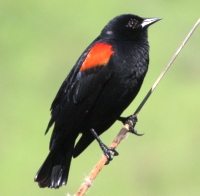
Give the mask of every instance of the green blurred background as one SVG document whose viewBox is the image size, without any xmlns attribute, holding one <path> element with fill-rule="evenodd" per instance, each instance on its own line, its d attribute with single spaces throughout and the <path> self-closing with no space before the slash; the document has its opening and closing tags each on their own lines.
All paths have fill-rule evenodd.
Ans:
<svg viewBox="0 0 200 196">
<path fill-rule="evenodd" d="M 50 116 L 49 109 L 51 103 L 61 84 L 81 53 L 99 33 L 106 23 L 115 16 L 124 13 L 133 13 L 145 17 L 160 17 L 164 19 L 149 28 L 149 39 L 151 47 L 150 54 L 150 67 L 142 89 L 133 104 L 124 112 L 124 116 L 128 116 L 133 112 L 166 65 L 200 15 L 200 0 L 188 1 L 184 0 L 166 1 L 162 0 L 144 1 L 125 0 L 121 1 L 108 0 L 96 1 L 63 1 L 23 1 L 6 1 L 2 0 L 0 4 L 0 104 L 0 195 L 55 196 L 63 196 L 70 192 L 73 196 L 85 177 L 100 158 L 102 153 L 95 141 L 78 159 L 73 159 L 69 176 L 68 185 L 57 190 L 45 189 L 40 189 L 33 179 L 35 174 L 48 154 L 48 149 L 50 133 L 44 137 L 44 132 Z M 169 196 L 200 195 L 200 122 L 199 118 L 200 107 L 200 26 L 176 60 L 171 68 L 138 116 L 139 121 L 136 127 L 140 133 L 146 133 L 142 138 L 131 135 L 118 147 L 119 156 L 102 170 L 87 194 L 96 196 L 109 195 Z M 118 132 L 122 125 L 118 121 L 110 130 L 101 137 L 106 144 L 110 143 Z"/>
</svg>

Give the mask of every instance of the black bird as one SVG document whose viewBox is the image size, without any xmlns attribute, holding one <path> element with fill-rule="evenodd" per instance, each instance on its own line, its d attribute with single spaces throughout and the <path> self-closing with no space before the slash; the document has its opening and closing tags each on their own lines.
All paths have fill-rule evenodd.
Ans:
<svg viewBox="0 0 200 196">
<path fill-rule="evenodd" d="M 82 153 L 91 143 L 95 138 L 90 130 L 95 130 L 98 136 L 108 129 L 116 120 L 129 119 L 120 117 L 121 113 L 126 109 L 136 96 L 139 91 L 148 68 L 149 60 L 149 48 L 147 30 L 150 25 L 160 20 L 159 18 L 144 18 L 131 14 L 125 14 L 116 17 L 109 22 L 103 29 L 100 34 L 86 49 L 82 54 L 69 74 L 61 86 L 51 106 L 51 118 L 47 127 L 46 134 L 50 127 L 54 124 L 53 131 L 50 142 L 50 153 L 37 173 L 34 180 L 42 187 L 58 188 L 67 183 L 69 170 L 72 157 L 76 157 Z M 75 141 L 79 134 L 82 134 L 80 139 L 75 146 Z"/>
</svg>

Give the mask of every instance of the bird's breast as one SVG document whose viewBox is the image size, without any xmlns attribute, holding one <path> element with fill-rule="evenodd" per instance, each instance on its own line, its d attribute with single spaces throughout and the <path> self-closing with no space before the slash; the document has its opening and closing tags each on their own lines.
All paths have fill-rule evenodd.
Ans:
<svg viewBox="0 0 200 196">
<path fill-rule="evenodd" d="M 115 53 L 113 56 L 113 63 L 115 75 L 118 78 L 119 82 L 124 84 L 125 85 L 129 84 L 130 85 L 137 85 L 137 83 L 143 81 L 144 78 L 148 69 L 149 58 L 149 54 L 148 47 L 143 47 L 136 45 L 126 45 L 127 48 L 123 47 L 119 48 Z"/>
</svg>

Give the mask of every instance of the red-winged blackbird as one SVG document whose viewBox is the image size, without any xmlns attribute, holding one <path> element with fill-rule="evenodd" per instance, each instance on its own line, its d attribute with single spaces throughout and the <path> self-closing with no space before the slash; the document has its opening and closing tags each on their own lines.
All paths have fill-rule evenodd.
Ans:
<svg viewBox="0 0 200 196">
<path fill-rule="evenodd" d="M 46 134 L 50 128 L 54 123 L 54 127 L 50 143 L 50 153 L 36 175 L 34 180 L 38 183 L 40 187 L 45 187 L 58 188 L 67 183 L 68 175 L 72 156 L 75 158 L 87 148 L 95 138 L 90 130 L 94 129 L 98 136 L 105 131 L 117 120 L 119 120 L 121 114 L 133 100 L 139 91 L 148 68 L 149 58 L 149 46 L 147 36 L 147 27 L 161 19 L 157 18 L 143 18 L 130 14 L 118 16 L 111 20 L 103 29 L 100 34 L 86 49 L 80 57 L 60 88 L 51 106 L 51 118 L 46 131 Z M 83 134 L 79 140 L 75 146 L 75 141 L 79 134 Z"/>
</svg>

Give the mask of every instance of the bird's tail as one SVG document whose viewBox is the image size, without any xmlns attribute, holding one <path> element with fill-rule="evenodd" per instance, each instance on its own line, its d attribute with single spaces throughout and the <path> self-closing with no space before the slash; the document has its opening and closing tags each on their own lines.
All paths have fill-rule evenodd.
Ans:
<svg viewBox="0 0 200 196">
<path fill-rule="evenodd" d="M 47 187 L 52 188 L 58 188 L 63 185 L 66 185 L 68 177 L 69 170 L 72 156 L 73 154 L 74 143 L 72 144 L 66 148 L 66 146 L 59 146 L 59 148 L 56 148 L 50 151 L 50 152 L 43 164 L 35 176 L 34 181 L 37 182 L 38 182 L 39 187 L 43 188 Z"/>
</svg>

